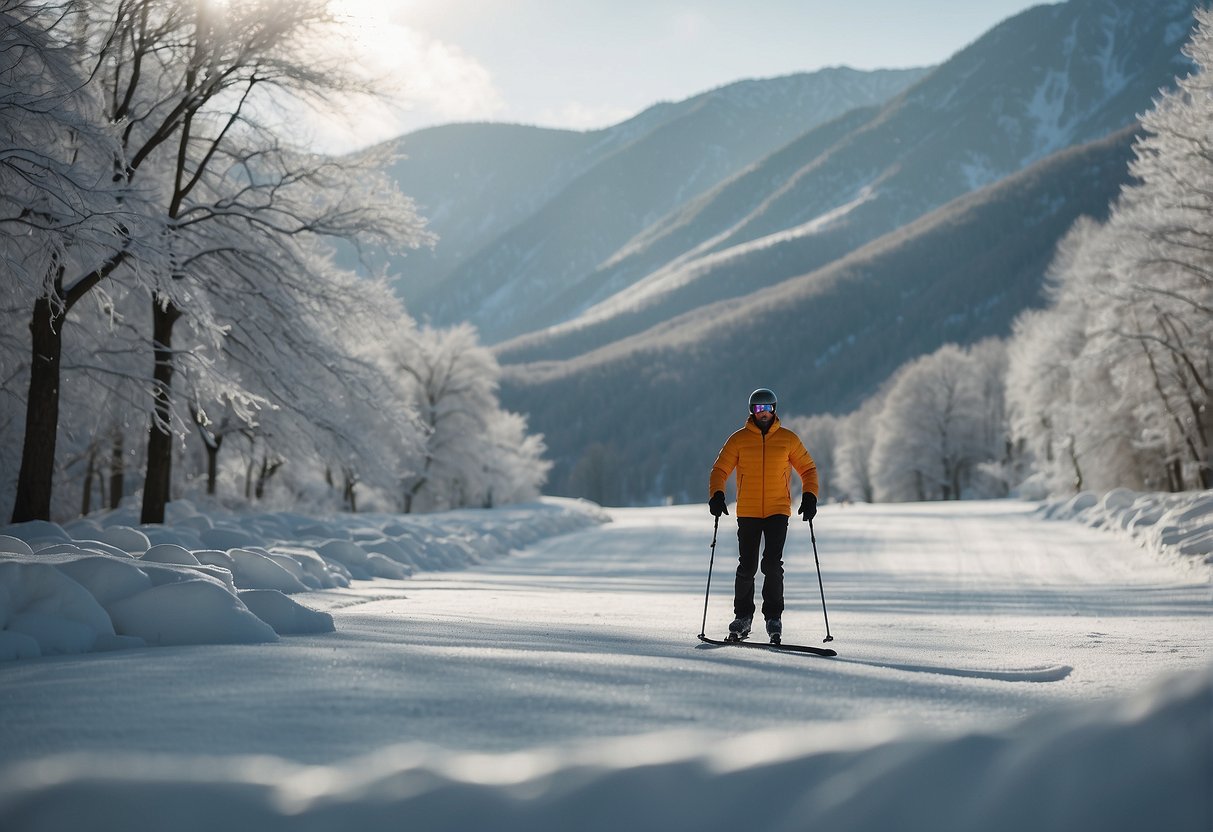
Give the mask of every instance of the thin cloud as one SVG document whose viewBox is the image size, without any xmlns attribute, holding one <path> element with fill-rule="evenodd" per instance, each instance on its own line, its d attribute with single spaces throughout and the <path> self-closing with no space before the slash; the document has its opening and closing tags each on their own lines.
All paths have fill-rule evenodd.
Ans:
<svg viewBox="0 0 1213 832">
<path fill-rule="evenodd" d="M 541 112 L 537 123 L 543 126 L 585 131 L 599 129 L 614 125 L 635 115 L 637 109 L 610 105 L 592 105 L 581 102 L 571 102 L 555 109 L 546 109 Z"/>
<path fill-rule="evenodd" d="M 380 97 L 372 99 L 350 98 L 339 111 L 325 114 L 308 113 L 301 116 L 303 133 L 312 135 L 311 146 L 322 151 L 348 150 L 388 140 L 425 125 L 442 122 L 490 120 L 505 110 L 507 104 L 487 68 L 461 48 L 393 20 L 390 8 L 379 7 L 378 3 L 349 0 L 336 6 L 342 37 L 327 39 L 319 46 L 372 82 Z"/>
</svg>

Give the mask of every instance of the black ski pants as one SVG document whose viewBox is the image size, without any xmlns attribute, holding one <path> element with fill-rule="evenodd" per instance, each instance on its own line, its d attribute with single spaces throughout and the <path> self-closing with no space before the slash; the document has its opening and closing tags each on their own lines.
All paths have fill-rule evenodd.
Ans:
<svg viewBox="0 0 1213 832">
<path fill-rule="evenodd" d="M 755 611 L 754 593 L 755 579 L 760 563 L 760 544 L 764 544 L 761 553 L 761 570 L 764 577 L 762 589 L 762 613 L 764 618 L 781 618 L 784 607 L 783 552 L 788 529 L 789 516 L 776 514 L 764 518 L 738 517 L 739 561 L 735 581 L 734 614 L 739 617 L 752 617 Z"/>
</svg>

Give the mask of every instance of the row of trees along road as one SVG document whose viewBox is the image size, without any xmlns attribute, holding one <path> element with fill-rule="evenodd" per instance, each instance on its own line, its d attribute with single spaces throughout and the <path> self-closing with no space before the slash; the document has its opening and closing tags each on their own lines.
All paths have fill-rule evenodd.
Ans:
<svg viewBox="0 0 1213 832">
<path fill-rule="evenodd" d="M 383 150 L 336 158 L 309 153 L 286 137 L 301 115 L 375 94 L 374 82 L 354 73 L 356 63 L 333 46 L 343 35 L 325 0 L 222 2 L 207 0 L 0 0 L 0 260 L 7 287 L 0 350 L 4 383 L 0 430 L 22 448 L 13 497 L 13 522 L 50 518 L 59 438 L 88 463 L 83 477 L 87 511 L 100 448 L 108 447 L 111 505 L 119 501 L 132 430 L 146 429 L 142 522 L 163 522 L 173 480 L 174 451 L 192 428 L 206 449 L 208 491 L 215 491 L 226 436 L 247 438 L 250 471 L 259 448 L 261 486 L 287 461 L 312 461 L 340 474 L 349 509 L 359 482 L 403 489 L 402 507 L 433 507 L 530 495 L 543 481 L 542 440 L 527 436 L 522 418 L 499 410 L 495 398 L 496 366 L 467 331 L 456 337 L 415 325 L 382 280 L 360 280 L 332 263 L 333 242 L 398 250 L 428 243 L 423 220 L 387 176 Z M 453 384 L 436 391 L 425 387 L 437 361 L 451 378 L 480 374 L 477 385 Z"/>
<path fill-rule="evenodd" d="M 1048 276 L 1046 306 L 1021 315 L 1009 340 L 988 340 L 965 349 L 951 344 L 907 364 L 854 413 L 793 420 L 822 468 L 825 497 L 898 501 L 1007 495 L 1013 488 L 1030 497 L 1119 488 L 1174 491 L 1213 488 L 1213 78 L 1213 11 L 1196 10 L 1198 26 L 1185 51 L 1197 68 L 1143 116 L 1131 171 L 1136 181 L 1121 192 L 1104 224 L 1081 218 L 1060 244 Z"/>
<path fill-rule="evenodd" d="M 1137 182 L 1123 191 L 1105 223 L 1079 222 L 1062 243 L 1050 276 L 1050 306 L 1020 319 L 1012 343 L 1009 385 L 1013 432 L 1031 446 L 1039 478 L 1052 491 L 1122 487 L 1178 490 L 1213 488 L 1213 82 L 1213 11 L 1197 9 L 1198 26 L 1185 52 L 1198 67 L 1142 117 L 1143 133 L 1130 168 Z"/>
</svg>

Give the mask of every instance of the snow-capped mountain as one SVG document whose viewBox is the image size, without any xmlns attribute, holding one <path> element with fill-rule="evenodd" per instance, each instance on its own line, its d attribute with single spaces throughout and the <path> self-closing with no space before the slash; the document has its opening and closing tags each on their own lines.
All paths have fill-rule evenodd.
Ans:
<svg viewBox="0 0 1213 832">
<path fill-rule="evenodd" d="M 460 220 L 524 216 L 481 246 L 411 308 L 439 322 L 468 318 L 478 325 L 506 368 L 502 403 L 530 415 L 531 427 L 545 434 L 555 466 L 548 489 L 567 494 L 572 469 L 591 455 L 629 471 L 625 502 L 701 497 L 705 446 L 736 423 L 737 405 L 754 386 L 776 385 L 800 415 L 847 410 L 872 393 L 900 364 L 952 340 L 963 344 L 1006 332 L 1017 313 L 1043 301 L 1039 290 L 1054 246 L 1077 216 L 1103 214 L 1126 177 L 1135 119 L 1191 65 L 1180 51 L 1194 22 L 1187 0 L 1071 0 L 1017 14 L 889 98 L 841 110 L 762 150 L 737 135 L 737 96 L 764 89 L 742 85 L 653 110 L 600 136 L 598 152 L 586 141 L 525 178 L 534 185 Z M 719 147 L 748 147 L 749 161 L 725 164 Z"/>
<path fill-rule="evenodd" d="M 964 344 L 1005 333 L 1021 310 L 1040 303 L 1042 278 L 1056 244 L 1079 216 L 1103 217 L 1125 181 L 1135 128 L 1130 127 L 1102 140 L 1057 153 L 1008 178 L 961 197 L 813 272 L 731 299 L 719 300 L 665 321 L 647 331 L 569 360 L 506 365 L 501 394 L 504 407 L 530 413 L 530 428 L 543 433 L 554 465 L 548 488 L 569 494 L 571 474 L 589 458 L 624 502 L 651 503 L 672 495 L 678 502 L 704 498 L 709 464 L 723 439 L 743 422 L 748 393 L 757 386 L 776 387 L 783 411 L 790 416 L 849 411 L 880 386 L 904 361 L 952 342 Z"/>
<path fill-rule="evenodd" d="M 593 276 L 549 297 L 545 317 L 556 320 L 560 310 L 581 310 L 561 324 L 539 329 L 501 347 L 500 358 L 510 362 L 566 358 L 634 334 L 701 305 L 750 292 L 811 271 L 961 195 L 1001 179 L 1062 148 L 1098 139 L 1133 122 L 1188 64 L 1179 51 L 1191 26 L 1191 7 L 1183 0 L 1073 0 L 1064 4 L 1033 8 L 1000 24 L 887 105 L 873 110 L 853 112 L 800 138 L 655 223 L 607 260 Z M 608 290 L 586 294 L 586 285 Z"/>
<path fill-rule="evenodd" d="M 398 264 L 400 290 L 411 309 L 439 323 L 472 320 L 491 341 L 532 328 L 522 313 L 594 274 L 597 265 L 656 220 L 802 133 L 856 106 L 884 102 L 924 75 L 924 69 L 868 72 L 837 68 L 770 79 L 737 82 L 680 102 L 659 104 L 612 128 L 585 133 L 506 125 L 451 125 L 412 133 L 398 141 L 398 150 L 406 156 L 394 169 L 403 190 L 415 199 L 441 239 L 432 252 L 416 252 Z M 543 318 L 544 325 L 564 318 Z"/>
</svg>

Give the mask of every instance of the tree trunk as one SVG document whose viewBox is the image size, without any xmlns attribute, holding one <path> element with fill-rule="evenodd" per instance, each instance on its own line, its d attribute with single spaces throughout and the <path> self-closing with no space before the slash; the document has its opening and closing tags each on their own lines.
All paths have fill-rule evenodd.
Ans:
<svg viewBox="0 0 1213 832">
<path fill-rule="evenodd" d="M 357 477 L 355 473 L 348 469 L 343 469 L 344 478 L 343 497 L 345 505 L 351 513 L 357 513 L 356 494 Z"/>
<path fill-rule="evenodd" d="M 1178 493 L 1184 491 L 1184 483 L 1181 459 L 1173 459 L 1167 464 L 1166 468 L 1168 476 L 1168 490 L 1172 493 Z"/>
<path fill-rule="evenodd" d="M 32 358 L 23 449 L 12 519 L 14 523 L 36 520 L 50 520 L 50 511 L 59 414 L 62 325 L 65 313 L 61 304 L 53 304 L 50 297 L 45 296 L 36 300 L 29 327 L 31 334 Z"/>
<path fill-rule="evenodd" d="M 91 501 L 94 477 L 96 472 L 96 459 L 97 451 L 94 439 L 88 450 L 82 497 L 81 512 L 81 517 L 87 517 L 91 510 Z"/>
<path fill-rule="evenodd" d="M 213 497 L 217 489 L 217 457 L 226 434 L 211 432 L 203 423 L 200 411 L 196 408 L 192 408 L 192 416 L 205 448 L 207 459 L 207 479 L 206 494 Z"/>
<path fill-rule="evenodd" d="M 1073 486 L 1076 493 L 1083 491 L 1083 477 L 1075 447 L 1077 439 L 1071 436 L 1068 443 L 1068 448 L 1069 458 L 1073 468 Z"/>
<path fill-rule="evenodd" d="M 49 520 L 59 412 L 59 389 L 62 346 L 62 329 L 68 312 L 74 304 L 121 265 L 129 255 L 125 250 L 117 254 L 95 271 L 84 275 L 69 288 L 64 288 L 64 269 L 59 267 L 54 277 L 52 295 L 40 297 L 35 303 L 29 327 L 31 332 L 31 372 L 22 458 L 18 479 L 12 522 L 22 522 L 36 519 Z"/>
<path fill-rule="evenodd" d="M 110 485 L 109 508 L 117 510 L 124 496 L 124 434 L 120 427 L 115 429 L 111 451 L 110 466 Z"/>
<path fill-rule="evenodd" d="M 158 298 L 153 298 L 153 339 L 154 361 L 153 384 L 154 415 L 148 436 L 148 456 L 141 517 L 141 523 L 164 523 L 165 506 L 169 500 L 172 468 L 171 399 L 174 364 L 172 346 L 172 328 L 182 312 L 170 302 L 163 302 Z"/>
<path fill-rule="evenodd" d="M 259 501 L 263 499 L 265 486 L 269 476 L 271 475 L 270 466 L 268 462 L 268 456 L 264 453 L 254 487 L 254 493 L 255 499 Z"/>
<path fill-rule="evenodd" d="M 415 500 L 416 497 L 429 481 L 428 472 L 433 460 L 428 454 L 424 461 L 423 469 L 418 478 L 410 487 L 405 490 L 404 497 L 403 513 L 407 514 L 412 513 Z"/>
<path fill-rule="evenodd" d="M 268 454 L 263 454 L 263 458 L 255 488 L 255 496 L 257 500 L 263 499 L 266 486 L 271 478 L 283 464 L 283 460 L 278 460 L 273 463 L 269 463 L 268 458 Z"/>
<path fill-rule="evenodd" d="M 216 436 L 213 443 L 205 443 L 207 458 L 207 482 L 206 493 L 210 496 L 215 496 L 217 488 L 217 458 L 224 437 Z"/>
</svg>

